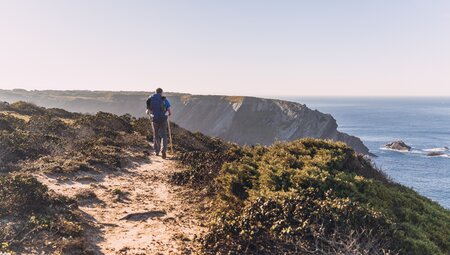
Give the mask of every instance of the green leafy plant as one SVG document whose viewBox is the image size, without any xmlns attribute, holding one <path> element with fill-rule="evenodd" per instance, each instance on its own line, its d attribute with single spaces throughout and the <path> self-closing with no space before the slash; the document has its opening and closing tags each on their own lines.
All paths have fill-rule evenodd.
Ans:
<svg viewBox="0 0 450 255">
<path fill-rule="evenodd" d="M 269 147 L 260 146 L 243 148 L 239 159 L 224 164 L 215 181 L 217 192 L 210 231 L 204 239 L 204 249 L 205 253 L 238 254 L 286 254 L 299 253 L 354 254 L 382 254 L 386 252 L 408 254 L 444 254 L 449 250 L 450 222 L 450 212 L 421 196 L 412 190 L 390 181 L 385 174 L 375 168 L 366 160 L 344 144 L 314 139 L 304 139 L 288 143 L 279 143 Z"/>
<path fill-rule="evenodd" d="M 22 174 L 8 174 L 10 175 L 0 176 L 0 230 L 0 240 L 7 240 L 6 244 L 2 244 L 1 252 L 7 252 L 14 251 L 20 254 L 25 254 L 30 252 L 27 248 L 32 247 L 36 250 L 55 250 L 62 239 L 70 240 L 75 239 L 83 239 L 82 234 L 84 230 L 83 224 L 80 218 L 76 203 L 72 200 L 50 193 L 47 188 L 30 175 Z M 41 235 L 44 238 L 38 239 L 34 238 Z M 57 245 L 49 245 L 50 242 Z"/>
<path fill-rule="evenodd" d="M 9 243 L 5 242 L 4 242 L 0 244 L 0 255 L 12 255 L 16 254 L 14 252 L 10 250 L 10 246 Z"/>
</svg>

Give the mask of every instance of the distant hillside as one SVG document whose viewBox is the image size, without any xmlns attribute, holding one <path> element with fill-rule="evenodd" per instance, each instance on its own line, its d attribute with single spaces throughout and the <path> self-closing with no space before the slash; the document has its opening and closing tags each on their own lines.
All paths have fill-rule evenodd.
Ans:
<svg viewBox="0 0 450 255">
<path fill-rule="evenodd" d="M 211 136 L 215 136 L 240 144 L 258 144 L 269 145 L 277 141 L 291 141 L 306 137 L 329 139 L 344 142 L 360 153 L 369 154 L 369 150 L 359 138 L 337 131 L 338 126 L 335 119 L 331 115 L 322 113 L 316 110 L 312 110 L 305 105 L 287 101 L 249 97 L 213 96 L 194 95 L 174 93 L 166 93 L 173 106 L 173 114 L 172 121 L 189 130 L 194 132 L 198 131 Z M 151 92 L 117 92 L 95 91 L 48 91 L 0 90 L 0 100 L 9 102 L 13 102 L 21 100 L 35 103 L 47 107 L 56 107 L 76 112 L 87 113 L 95 113 L 99 111 L 110 112 L 116 114 L 130 114 L 137 117 L 144 116 L 145 106 L 145 101 Z"/>
</svg>

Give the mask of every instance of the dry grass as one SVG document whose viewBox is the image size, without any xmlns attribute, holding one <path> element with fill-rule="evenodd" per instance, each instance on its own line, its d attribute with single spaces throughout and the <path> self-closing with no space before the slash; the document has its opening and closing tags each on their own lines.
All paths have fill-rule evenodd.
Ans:
<svg viewBox="0 0 450 255">
<path fill-rule="evenodd" d="M 223 98 L 225 99 L 231 103 L 242 103 L 245 98 L 246 97 L 240 96 L 227 96 Z"/>
<path fill-rule="evenodd" d="M 31 116 L 17 113 L 16 112 L 6 111 L 0 111 L 0 114 L 3 114 L 9 116 L 26 121 L 26 123 L 27 121 L 28 123 L 31 118 Z"/>
</svg>

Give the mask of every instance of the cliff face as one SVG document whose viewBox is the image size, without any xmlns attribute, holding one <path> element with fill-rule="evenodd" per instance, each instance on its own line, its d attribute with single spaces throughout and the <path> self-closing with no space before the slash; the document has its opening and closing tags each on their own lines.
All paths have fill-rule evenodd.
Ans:
<svg viewBox="0 0 450 255">
<path fill-rule="evenodd" d="M 331 115 L 322 113 L 316 110 L 312 110 L 302 104 L 279 100 L 245 97 L 213 96 L 200 96 L 184 94 L 168 93 L 167 95 L 172 104 L 172 121 L 191 131 L 198 131 L 211 136 L 216 136 L 240 144 L 260 144 L 269 145 L 276 141 L 289 141 L 305 137 L 329 139 L 346 143 L 360 153 L 369 154 L 369 150 L 359 138 L 337 131 L 338 126 L 335 119 Z M 99 111 L 111 112 L 117 114 L 124 114 L 129 113 L 135 116 L 143 116 L 145 109 L 145 101 L 150 93 L 144 92 L 102 92 L 80 91 L 30 91 L 18 90 L 14 91 L 0 90 L 0 100 L 11 102 L 22 100 L 32 102 L 45 107 L 57 107 L 72 111 L 93 113 Z"/>
<path fill-rule="evenodd" d="M 186 96 L 171 97 L 174 114 L 172 120 L 189 130 L 196 130 L 211 136 L 217 136 L 241 144 L 259 144 L 269 145 L 276 141 L 289 141 L 305 137 L 322 138 L 345 142 L 360 153 L 368 154 L 369 151 L 359 138 L 337 131 L 337 122 L 331 115 L 322 113 L 316 110 L 312 110 L 302 104 L 278 100 L 244 97 L 204 96 Z"/>
</svg>

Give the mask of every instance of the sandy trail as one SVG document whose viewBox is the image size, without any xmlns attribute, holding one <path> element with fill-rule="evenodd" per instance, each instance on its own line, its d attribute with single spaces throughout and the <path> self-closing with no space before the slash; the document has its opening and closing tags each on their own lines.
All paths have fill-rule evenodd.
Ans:
<svg viewBox="0 0 450 255">
<path fill-rule="evenodd" d="M 201 200 L 203 196 L 197 194 L 189 188 L 176 186 L 168 182 L 168 174 L 176 170 L 175 162 L 169 160 L 165 160 L 155 156 L 150 156 L 150 163 L 141 164 L 116 172 L 105 174 L 97 174 L 87 173 L 79 174 L 78 181 L 63 181 L 41 174 L 36 177 L 51 189 L 60 194 L 70 197 L 93 191 L 98 199 L 87 198 L 80 203 L 80 209 L 91 222 L 94 227 L 87 231 L 87 236 L 96 254 L 192 254 L 198 244 L 195 240 L 206 230 L 203 224 L 205 215 L 201 214 L 205 201 Z"/>
</svg>

